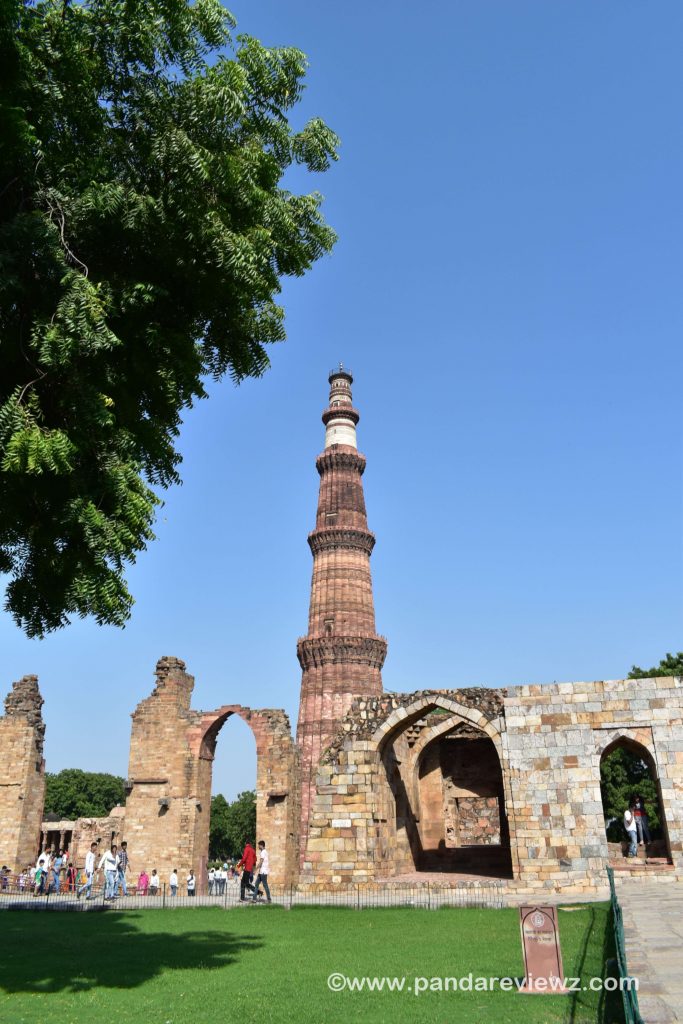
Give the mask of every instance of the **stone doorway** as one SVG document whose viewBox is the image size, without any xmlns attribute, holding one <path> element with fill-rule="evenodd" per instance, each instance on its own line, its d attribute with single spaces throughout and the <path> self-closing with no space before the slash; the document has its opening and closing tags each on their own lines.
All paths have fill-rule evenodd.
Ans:
<svg viewBox="0 0 683 1024">
<path fill-rule="evenodd" d="M 630 736 L 619 736 L 603 750 L 600 760 L 601 793 L 610 864 L 618 870 L 640 871 L 649 867 L 659 868 L 672 864 L 669 840 L 660 783 L 655 758 L 647 746 Z M 627 858 L 628 844 L 623 823 L 623 815 L 635 795 L 640 795 L 647 815 L 650 837 L 648 843 L 638 844 L 637 858 Z"/>
<path fill-rule="evenodd" d="M 458 723 L 454 728 L 433 741 L 420 752 L 416 765 L 421 847 L 415 866 L 420 871 L 442 871 L 512 877 L 509 831 L 506 812 L 502 771 L 495 746 L 491 739 L 479 730 L 466 723 Z"/>
</svg>

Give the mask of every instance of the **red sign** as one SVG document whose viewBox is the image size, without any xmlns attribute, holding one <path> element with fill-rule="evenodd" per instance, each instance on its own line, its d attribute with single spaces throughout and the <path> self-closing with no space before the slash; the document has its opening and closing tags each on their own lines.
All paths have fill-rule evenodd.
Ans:
<svg viewBox="0 0 683 1024">
<path fill-rule="evenodd" d="M 543 994 L 563 994 L 569 991 L 564 987 L 564 975 L 560 947 L 556 908 L 545 906 L 521 906 L 520 911 L 520 924 L 524 958 L 525 978 L 521 991 L 526 993 Z"/>
</svg>

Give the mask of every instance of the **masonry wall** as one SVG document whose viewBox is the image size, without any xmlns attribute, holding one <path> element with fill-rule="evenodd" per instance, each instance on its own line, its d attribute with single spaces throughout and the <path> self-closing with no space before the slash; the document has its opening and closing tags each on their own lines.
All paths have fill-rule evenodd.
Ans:
<svg viewBox="0 0 683 1024">
<path fill-rule="evenodd" d="M 672 677 L 652 679 L 527 686 L 511 689 L 504 700 L 506 730 L 503 739 L 511 784 L 520 880 L 535 888 L 552 888 L 596 882 L 603 877 L 608 854 L 600 792 L 600 761 L 603 750 L 620 737 L 639 743 L 650 752 L 659 777 L 663 812 L 668 826 L 670 851 L 677 874 L 683 877 L 683 681 Z"/>
<path fill-rule="evenodd" d="M 608 851 L 600 794 L 600 758 L 606 748 L 623 738 L 648 750 L 657 772 L 674 874 L 683 878 L 683 680 L 670 678 L 519 687 L 504 691 L 430 691 L 357 700 L 320 767 L 301 879 L 304 885 L 324 887 L 385 882 L 406 869 L 405 815 L 392 770 L 387 765 L 387 750 L 398 750 L 411 729 L 423 728 L 418 744 L 426 745 L 460 722 L 481 730 L 494 742 L 501 763 L 513 875 L 508 887 L 522 894 L 549 891 L 601 895 L 605 891 Z M 433 725 L 424 716 L 434 706 L 452 712 L 452 716 Z M 409 780 L 402 779 L 403 796 L 411 790 Z"/>
<path fill-rule="evenodd" d="M 36 860 L 40 840 L 45 785 L 43 753 L 44 727 L 41 711 L 43 700 L 40 694 L 36 676 L 25 676 L 15 684 L 5 701 L 5 715 L 0 718 L 0 864 L 6 865 L 15 873 Z"/>
</svg>

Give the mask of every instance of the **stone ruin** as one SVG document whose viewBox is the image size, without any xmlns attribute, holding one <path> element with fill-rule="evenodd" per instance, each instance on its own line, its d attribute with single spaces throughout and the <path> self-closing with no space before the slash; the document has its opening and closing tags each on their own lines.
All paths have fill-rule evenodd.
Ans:
<svg viewBox="0 0 683 1024">
<path fill-rule="evenodd" d="M 44 788 L 42 699 L 34 675 L 14 684 L 0 722 L 0 860 L 15 869 L 34 859 L 41 836 L 69 834 L 73 857 L 82 859 L 91 837 L 127 839 L 134 863 L 154 865 L 160 873 L 192 867 L 201 883 L 206 875 L 212 764 L 220 728 L 232 714 L 243 718 L 254 732 L 257 756 L 257 832 L 269 842 L 272 882 L 312 889 L 395 885 L 427 877 L 449 886 L 474 877 L 504 885 L 513 898 L 552 893 L 604 895 L 609 855 L 600 791 L 600 760 L 618 745 L 629 748 L 646 763 L 658 789 L 665 838 L 647 870 L 683 879 L 683 680 L 675 677 L 560 684 L 386 693 L 380 678 L 388 643 L 376 633 L 370 564 L 375 538 L 368 528 L 362 483 L 366 460 L 356 449 L 358 414 L 351 401 L 352 374 L 342 367 L 330 374 L 330 400 L 322 416 L 326 427 L 325 449 L 316 462 L 320 486 L 315 528 L 309 537 L 313 566 L 308 634 L 296 646 L 303 677 L 296 740 L 284 711 L 229 704 L 208 712 L 190 708 L 194 681 L 182 660 L 166 656 L 157 663 L 155 688 L 133 713 L 126 806 L 104 819 L 41 825 Z"/>
</svg>

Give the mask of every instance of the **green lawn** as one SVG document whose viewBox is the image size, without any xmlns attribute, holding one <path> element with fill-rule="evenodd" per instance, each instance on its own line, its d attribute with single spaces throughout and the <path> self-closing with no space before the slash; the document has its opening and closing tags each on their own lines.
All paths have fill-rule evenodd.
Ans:
<svg viewBox="0 0 683 1024">
<path fill-rule="evenodd" d="M 432 911 L 405 909 L 356 910 L 325 908 L 244 907 L 228 911 L 216 908 L 93 913 L 7 912 L 0 913 L 0 1021 L 15 1024 L 86 1024 L 91 1021 L 118 1024 L 222 1024 L 228 1022 L 319 1024 L 427 1022 L 434 1024 L 529 1022 L 541 1024 L 621 1021 L 619 996 L 586 991 L 567 996 L 529 996 L 511 992 L 349 992 L 331 993 L 326 982 L 331 971 L 348 976 L 405 976 L 411 986 L 415 977 L 520 976 L 523 970 L 517 910 L 451 909 Z M 612 956 L 609 905 L 595 904 L 559 914 L 564 968 L 567 976 L 603 977 L 605 959 Z"/>
</svg>

